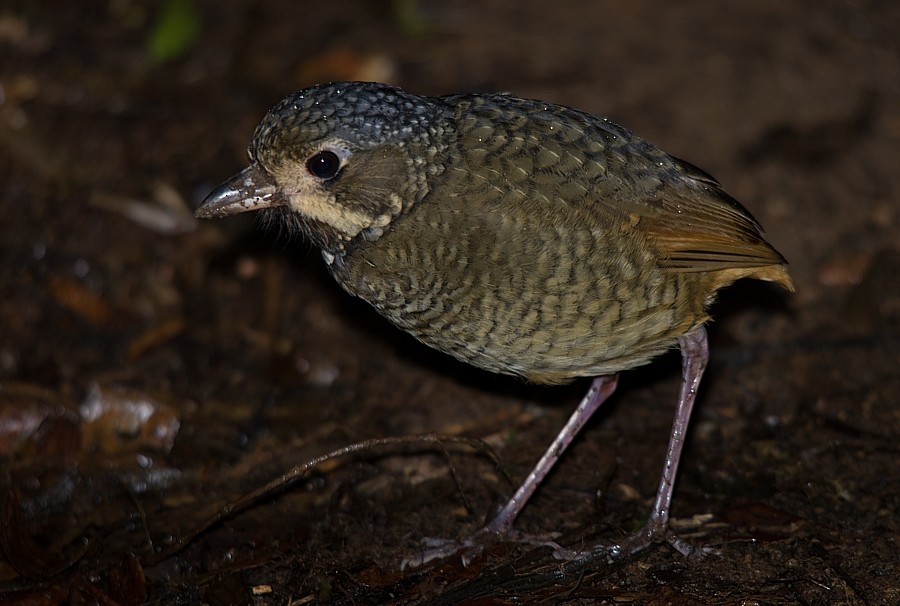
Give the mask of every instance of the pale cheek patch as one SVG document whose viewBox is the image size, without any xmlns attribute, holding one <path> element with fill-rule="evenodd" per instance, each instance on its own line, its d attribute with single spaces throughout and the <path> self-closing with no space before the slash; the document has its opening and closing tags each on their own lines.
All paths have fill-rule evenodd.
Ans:
<svg viewBox="0 0 900 606">
<path fill-rule="evenodd" d="M 361 231 L 371 226 L 372 222 L 372 217 L 364 213 L 342 207 L 336 203 L 333 196 L 321 191 L 307 193 L 292 193 L 287 195 L 288 205 L 293 211 L 329 226 L 350 238 L 357 236 Z"/>
<path fill-rule="evenodd" d="M 342 207 L 329 192 L 323 189 L 318 181 L 303 170 L 289 170 L 285 168 L 274 174 L 275 178 L 283 192 L 291 211 L 329 226 L 348 239 L 355 237 L 363 230 L 371 226 L 373 221 L 371 216 L 359 211 Z"/>
</svg>

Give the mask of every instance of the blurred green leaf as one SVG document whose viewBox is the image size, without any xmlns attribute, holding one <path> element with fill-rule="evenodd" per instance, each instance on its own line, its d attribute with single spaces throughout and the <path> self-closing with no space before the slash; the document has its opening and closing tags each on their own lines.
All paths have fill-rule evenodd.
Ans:
<svg viewBox="0 0 900 606">
<path fill-rule="evenodd" d="M 163 62 L 183 57 L 194 45 L 198 38 L 201 27 L 200 13 L 192 0 L 166 0 L 150 32 L 147 43 L 148 52 L 153 59 L 159 62 Z"/>
<path fill-rule="evenodd" d="M 421 37 L 429 33 L 429 24 L 421 10 L 417 0 L 393 0 L 394 16 L 400 28 L 408 35 L 414 37 Z"/>
</svg>

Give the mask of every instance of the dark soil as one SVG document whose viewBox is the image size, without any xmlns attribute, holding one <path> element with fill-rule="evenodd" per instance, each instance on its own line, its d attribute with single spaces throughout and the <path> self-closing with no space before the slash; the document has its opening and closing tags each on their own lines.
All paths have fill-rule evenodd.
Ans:
<svg viewBox="0 0 900 606">
<path fill-rule="evenodd" d="M 0 601 L 16 604 L 512 604 L 900 604 L 900 164 L 900 3 L 883 1 L 599 2 L 208 0 L 46 2 L 11 0 L 0 8 L 0 530 Z M 243 167 L 251 131 L 266 110 L 288 93 L 318 81 L 384 79 L 421 94 L 506 90 L 606 115 L 714 175 L 761 220 L 770 241 L 789 259 L 798 292 L 790 296 L 757 281 L 736 284 L 712 308 L 711 359 L 683 461 L 672 514 L 682 536 L 717 553 L 692 560 L 661 544 L 622 561 L 559 562 L 548 548 L 498 542 L 463 567 L 460 556 L 401 571 L 402 558 L 418 553 L 425 537 L 460 538 L 477 529 L 527 473 L 589 385 L 537 387 L 470 369 L 420 345 L 341 292 L 308 245 L 261 231 L 251 218 L 198 223 L 191 213 L 212 187 Z M 574 547 L 614 540 L 644 523 L 655 489 L 681 376 L 675 353 L 624 375 L 614 400 L 594 418 L 516 524 L 529 533 L 560 532 L 559 542 Z M 250 506 L 207 525 L 207 518 L 296 466 L 360 442 L 363 447 L 315 466 L 290 486 L 251 500 Z M 367 440 L 440 433 L 442 440 Z M 501 460 L 498 466 L 485 448 L 452 437 L 482 439 Z"/>
</svg>

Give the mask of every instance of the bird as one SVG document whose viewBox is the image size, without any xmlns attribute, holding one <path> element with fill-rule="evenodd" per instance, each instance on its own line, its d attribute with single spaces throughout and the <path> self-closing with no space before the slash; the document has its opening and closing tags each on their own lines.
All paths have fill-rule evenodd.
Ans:
<svg viewBox="0 0 900 606">
<path fill-rule="evenodd" d="M 510 93 L 420 96 L 390 85 L 370 82 L 339 82 L 315 85 L 287 96 L 266 114 L 251 137 L 248 167 L 210 193 L 195 213 L 198 218 L 217 218 L 251 211 L 260 213 L 262 223 L 300 236 L 319 249 L 330 276 L 348 293 L 369 303 L 382 317 L 428 346 L 481 369 L 551 386 L 591 376 L 591 386 L 561 431 L 513 496 L 480 531 L 461 541 L 446 541 L 409 562 L 416 564 L 480 546 L 491 538 L 516 536 L 513 524 L 536 489 L 589 418 L 615 391 L 619 373 L 645 364 L 672 348 L 681 348 L 682 380 L 663 470 L 646 526 L 626 538 L 596 547 L 612 555 L 633 554 L 657 542 L 667 542 L 686 555 L 698 552 L 669 529 L 670 504 L 689 419 L 710 351 L 705 326 L 718 291 L 743 277 L 768 281 L 794 291 L 786 260 L 766 240 L 759 222 L 708 173 L 667 153 L 609 119 L 550 102 L 516 97 Z"/>
</svg>

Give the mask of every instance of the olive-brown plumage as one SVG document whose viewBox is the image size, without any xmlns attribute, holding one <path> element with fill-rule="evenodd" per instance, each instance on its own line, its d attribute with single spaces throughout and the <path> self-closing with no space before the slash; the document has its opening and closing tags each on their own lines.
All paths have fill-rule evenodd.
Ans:
<svg viewBox="0 0 900 606">
<path fill-rule="evenodd" d="M 671 156 L 610 121 L 561 106 L 504 95 L 421 97 L 379 83 L 345 83 L 312 87 L 288 97 L 268 113 L 256 131 L 250 149 L 251 166 L 211 195 L 197 213 L 202 218 L 260 209 L 269 221 L 300 232 L 319 247 L 334 278 L 350 293 L 367 301 L 391 322 L 431 346 L 481 368 L 544 383 L 561 383 L 580 376 L 600 377 L 558 440 L 565 446 L 594 409 L 613 391 L 615 373 L 646 363 L 670 347 L 681 345 L 685 359 L 685 384 L 679 408 L 685 426 L 705 359 L 705 313 L 717 290 L 742 277 L 770 280 L 792 289 L 783 258 L 763 238 L 758 222 L 708 174 Z M 521 491 L 487 529 L 496 532 L 508 530 L 528 496 L 558 456 L 556 452 L 531 486 Z M 671 474 L 657 524 L 665 526 L 681 437 L 667 459 Z M 659 527 L 644 538 L 659 539 Z"/>
</svg>

